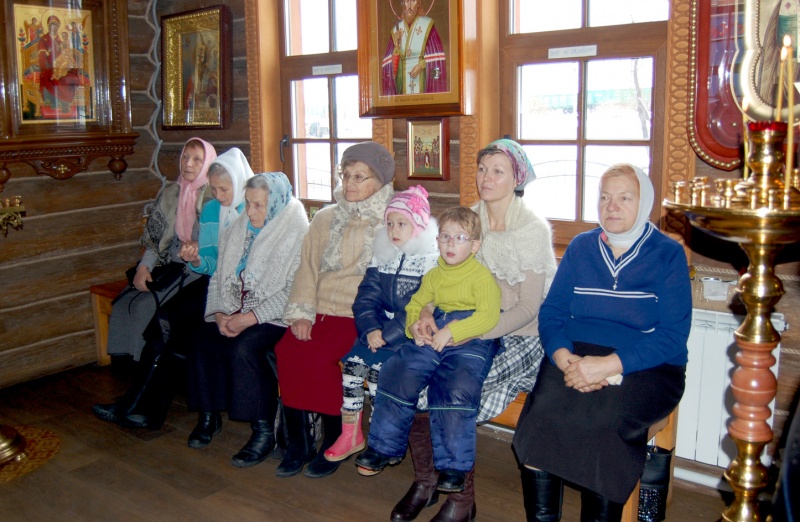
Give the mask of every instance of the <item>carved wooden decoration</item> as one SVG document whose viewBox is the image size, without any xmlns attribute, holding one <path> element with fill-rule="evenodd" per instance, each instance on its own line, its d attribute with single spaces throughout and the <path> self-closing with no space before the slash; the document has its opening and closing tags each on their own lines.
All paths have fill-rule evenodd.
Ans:
<svg viewBox="0 0 800 522">
<path fill-rule="evenodd" d="M 110 157 L 108 168 L 119 179 L 128 166 L 124 157 L 131 154 L 138 134 L 131 131 L 130 119 L 127 0 L 89 0 L 78 3 L 68 0 L 53 0 L 47 5 L 21 0 L 4 0 L 0 13 L 0 37 L 4 49 L 0 54 L 0 83 L 6 87 L 0 96 L 0 193 L 11 175 L 8 164 L 25 163 L 37 172 L 58 179 L 66 179 L 85 169 L 97 157 Z"/>
</svg>

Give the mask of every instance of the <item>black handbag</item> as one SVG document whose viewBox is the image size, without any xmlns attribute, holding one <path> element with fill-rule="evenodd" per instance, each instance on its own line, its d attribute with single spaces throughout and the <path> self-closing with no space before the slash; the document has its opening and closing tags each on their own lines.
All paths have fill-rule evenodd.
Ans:
<svg viewBox="0 0 800 522">
<path fill-rule="evenodd" d="M 644 471 L 642 476 L 639 497 L 638 520 L 645 522 L 662 522 L 665 518 L 665 514 L 670 475 L 670 468 L 673 452 L 657 446 L 647 446 L 647 458 Z"/>
<path fill-rule="evenodd" d="M 186 275 L 186 266 L 182 263 L 174 262 L 170 262 L 165 264 L 161 264 L 154 267 L 150 274 L 152 281 L 147 283 L 147 287 L 152 291 L 157 292 L 166 289 L 179 279 Z M 125 271 L 129 285 L 133 286 L 133 282 L 138 268 L 138 264 Z"/>
</svg>

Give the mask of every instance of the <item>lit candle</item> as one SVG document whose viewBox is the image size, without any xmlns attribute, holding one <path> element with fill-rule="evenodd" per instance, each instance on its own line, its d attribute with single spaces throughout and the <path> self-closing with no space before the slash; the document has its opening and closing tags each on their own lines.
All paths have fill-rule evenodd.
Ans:
<svg viewBox="0 0 800 522">
<path fill-rule="evenodd" d="M 784 43 L 788 49 L 787 66 L 787 77 L 788 87 L 787 91 L 788 125 L 785 175 L 785 193 L 788 198 L 788 193 L 791 183 L 793 170 L 794 124 L 794 112 L 795 108 L 794 103 L 794 64 L 795 58 L 790 37 L 787 34 L 784 39 Z"/>
<path fill-rule="evenodd" d="M 777 94 L 776 103 L 776 108 L 775 121 L 781 121 L 782 115 L 782 109 L 784 86 L 784 68 L 787 57 L 787 45 L 786 40 L 788 34 L 784 40 L 784 45 L 781 50 L 781 58 L 779 66 L 779 73 Z"/>
<path fill-rule="evenodd" d="M 743 164 L 743 179 L 747 179 L 749 177 L 748 166 L 748 155 L 749 157 L 748 148 L 748 123 L 749 119 L 747 113 L 749 102 L 746 96 L 744 96 L 742 102 L 743 130 L 742 129 L 743 147 L 743 155 L 744 159 Z"/>
</svg>

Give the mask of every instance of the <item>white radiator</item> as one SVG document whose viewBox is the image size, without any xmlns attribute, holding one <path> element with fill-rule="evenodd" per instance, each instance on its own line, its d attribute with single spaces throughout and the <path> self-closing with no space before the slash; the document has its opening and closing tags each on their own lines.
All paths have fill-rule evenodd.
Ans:
<svg viewBox="0 0 800 522">
<path fill-rule="evenodd" d="M 693 308 L 692 327 L 688 343 L 689 361 L 687 366 L 686 389 L 679 407 L 676 456 L 725 468 L 736 455 L 737 450 L 727 431 L 727 427 L 735 400 L 729 387 L 734 366 L 734 356 L 738 350 L 733 334 L 743 320 L 742 316 Z M 776 313 L 772 315 L 773 326 L 780 332 L 785 330 L 784 316 Z M 780 344 L 773 351 L 773 355 L 778 361 Z M 761 461 L 768 466 L 770 458 L 764 455 Z M 772 428 L 773 416 L 766 421 Z M 772 368 L 777 375 L 778 362 Z M 770 405 L 771 412 L 775 403 L 774 399 Z"/>
</svg>

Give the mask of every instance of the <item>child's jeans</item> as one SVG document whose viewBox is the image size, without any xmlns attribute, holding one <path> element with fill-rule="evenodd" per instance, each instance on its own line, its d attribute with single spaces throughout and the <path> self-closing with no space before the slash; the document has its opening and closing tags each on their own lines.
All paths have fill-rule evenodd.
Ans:
<svg viewBox="0 0 800 522">
<path fill-rule="evenodd" d="M 498 345 L 493 341 L 473 340 L 458 346 L 446 347 L 441 353 L 428 346 L 419 347 L 412 340 L 402 345 L 395 356 L 385 362 L 379 377 L 372 422 L 369 435 L 369 447 L 387 456 L 400 457 L 405 456 L 410 428 L 415 414 L 418 395 L 427 385 L 435 468 L 441 470 L 447 469 L 468 472 L 474 465 L 476 441 L 476 419 L 480 402 L 482 385 L 491 367 Z M 436 308 L 434 316 L 437 327 L 442 328 L 455 319 L 464 319 L 472 315 L 473 311 L 459 311 L 446 313 Z"/>
</svg>

